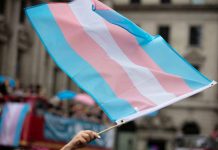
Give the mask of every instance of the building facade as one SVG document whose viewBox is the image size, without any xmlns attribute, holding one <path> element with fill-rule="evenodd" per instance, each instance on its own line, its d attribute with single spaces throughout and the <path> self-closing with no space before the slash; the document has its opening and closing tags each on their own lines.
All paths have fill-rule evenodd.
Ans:
<svg viewBox="0 0 218 150">
<path fill-rule="evenodd" d="M 199 70 L 211 79 L 218 80 L 218 0 L 112 0 L 103 1 L 125 16 L 129 18 L 146 31 L 153 35 L 160 34 L 180 53 Z M 46 89 L 47 96 L 51 96 L 59 90 L 68 89 L 72 89 L 77 92 L 81 90 L 60 70 L 56 66 L 47 53 L 29 24 L 25 16 L 24 11 L 25 7 L 39 2 L 32 0 L 0 0 L 0 74 L 18 79 L 22 82 L 23 87 L 27 87 L 31 84 L 35 85 L 38 84 Z M 158 116 L 149 119 L 143 118 L 136 121 L 138 128 L 135 132 L 123 132 L 119 135 L 122 140 L 119 140 L 120 144 L 119 149 L 126 149 L 132 146 L 131 149 L 145 150 L 151 142 L 163 144 L 164 149 L 171 150 L 173 146 L 173 141 L 178 134 L 186 125 L 195 123 L 199 128 L 199 135 L 209 135 L 218 121 L 218 112 L 217 87 L 214 87 L 201 93 L 191 97 L 186 100 L 175 104 L 160 111 Z M 133 147 L 137 144 L 137 148 Z"/>
</svg>

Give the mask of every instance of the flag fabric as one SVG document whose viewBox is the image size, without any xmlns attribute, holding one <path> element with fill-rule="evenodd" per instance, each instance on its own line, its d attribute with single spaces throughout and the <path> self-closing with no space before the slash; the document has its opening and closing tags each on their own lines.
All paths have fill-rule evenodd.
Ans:
<svg viewBox="0 0 218 150">
<path fill-rule="evenodd" d="M 160 109 L 212 86 L 215 82 L 210 80 L 195 69 L 181 56 L 160 36 L 153 36 L 143 30 L 131 21 L 97 0 L 73 0 L 72 2 L 66 3 L 50 3 L 28 8 L 26 12 L 29 19 L 45 46 L 48 52 L 59 67 L 76 83 L 85 91 L 94 98 L 94 99 L 112 121 L 119 123 L 122 121 L 128 121 L 138 117 Z"/>
<path fill-rule="evenodd" d="M 23 103 L 6 103 L 4 107 L 3 106 L 3 111 L 1 116 L 0 129 L 0 145 L 13 146 L 18 146 L 20 141 L 21 133 L 23 124 L 26 116 L 30 108 L 29 104 Z"/>
</svg>

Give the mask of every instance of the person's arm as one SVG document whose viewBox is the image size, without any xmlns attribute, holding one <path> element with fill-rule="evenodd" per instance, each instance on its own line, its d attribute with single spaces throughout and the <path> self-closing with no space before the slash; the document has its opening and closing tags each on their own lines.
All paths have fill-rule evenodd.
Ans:
<svg viewBox="0 0 218 150">
<path fill-rule="evenodd" d="M 61 150 L 76 150 L 76 149 L 84 147 L 86 144 L 97 138 L 101 138 L 100 137 L 96 132 L 88 130 L 84 130 L 86 131 L 82 131 L 77 134 L 71 141 L 64 146 Z"/>
</svg>

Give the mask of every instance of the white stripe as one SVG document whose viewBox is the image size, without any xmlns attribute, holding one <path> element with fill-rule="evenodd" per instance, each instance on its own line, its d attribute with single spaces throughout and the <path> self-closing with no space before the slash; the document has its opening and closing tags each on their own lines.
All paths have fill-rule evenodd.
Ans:
<svg viewBox="0 0 218 150">
<path fill-rule="evenodd" d="M 207 88 L 211 88 L 213 86 L 217 84 L 217 82 L 215 81 L 213 81 L 208 85 L 194 91 L 190 92 L 175 98 L 167 102 L 157 106 L 153 107 L 149 109 L 146 109 L 144 110 L 131 115 L 120 119 L 115 122 L 118 124 L 123 124 L 133 120 L 140 117 L 151 113 L 159 110 L 175 103 L 191 96 L 198 93 L 203 91 L 207 89 Z"/>
<path fill-rule="evenodd" d="M 156 104 L 160 104 L 166 101 L 176 97 L 175 95 L 166 91 L 165 90 L 154 76 L 147 68 L 139 66 L 135 64 L 130 60 L 128 58 L 119 47 L 111 35 L 103 21 L 104 21 L 99 15 L 92 11 L 91 6 L 92 8 L 92 4 L 90 0 L 75 0 L 69 4 L 71 9 L 78 20 L 83 27 L 86 32 L 98 45 L 102 47 L 109 57 L 120 65 L 122 66 L 122 67 L 128 75 L 134 85 L 142 95 L 148 98 L 154 102 Z"/>
</svg>

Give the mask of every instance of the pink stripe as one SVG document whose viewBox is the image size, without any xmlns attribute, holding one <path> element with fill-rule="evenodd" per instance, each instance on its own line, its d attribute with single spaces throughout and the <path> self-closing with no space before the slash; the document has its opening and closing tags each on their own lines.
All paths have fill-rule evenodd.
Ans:
<svg viewBox="0 0 218 150">
<path fill-rule="evenodd" d="M 169 74 L 164 72 L 146 53 L 138 44 L 135 38 L 129 32 L 122 28 L 106 21 L 104 21 L 105 24 L 110 32 L 112 36 L 119 46 L 130 60 L 134 63 L 149 69 L 159 82 L 166 91 L 174 94 L 178 96 L 182 95 L 185 93 L 191 92 L 192 90 L 185 82 L 184 80 L 174 75 Z"/>
<path fill-rule="evenodd" d="M 118 64 L 108 57 L 106 53 L 102 49 L 94 40 L 90 38 L 81 26 L 74 15 L 70 8 L 67 4 L 57 5 L 49 5 L 50 10 L 53 14 L 56 21 L 63 33 L 65 38 L 73 49 L 84 59 L 94 67 L 110 86 L 115 93 L 122 99 L 127 100 L 133 107 L 137 107 L 140 110 L 154 106 L 154 104 L 149 100 L 141 95 L 134 86 L 126 73 Z"/>
</svg>

